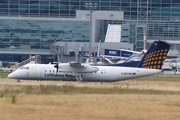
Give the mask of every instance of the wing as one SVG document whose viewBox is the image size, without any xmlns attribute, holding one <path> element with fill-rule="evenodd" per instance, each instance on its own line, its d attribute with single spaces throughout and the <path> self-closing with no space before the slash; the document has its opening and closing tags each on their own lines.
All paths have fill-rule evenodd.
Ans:
<svg viewBox="0 0 180 120">
<path fill-rule="evenodd" d="M 98 68 L 92 65 L 88 64 L 83 64 L 75 62 L 71 62 L 68 64 L 59 64 L 59 71 L 74 72 L 82 72 L 86 73 L 91 72 L 95 72 L 99 70 Z"/>
</svg>

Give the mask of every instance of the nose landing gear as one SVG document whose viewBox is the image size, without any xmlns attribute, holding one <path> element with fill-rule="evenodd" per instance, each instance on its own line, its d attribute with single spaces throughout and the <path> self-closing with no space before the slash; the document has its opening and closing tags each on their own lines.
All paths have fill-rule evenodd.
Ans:
<svg viewBox="0 0 180 120">
<path fill-rule="evenodd" d="M 17 81 L 17 82 L 21 82 L 18 78 Z"/>
</svg>

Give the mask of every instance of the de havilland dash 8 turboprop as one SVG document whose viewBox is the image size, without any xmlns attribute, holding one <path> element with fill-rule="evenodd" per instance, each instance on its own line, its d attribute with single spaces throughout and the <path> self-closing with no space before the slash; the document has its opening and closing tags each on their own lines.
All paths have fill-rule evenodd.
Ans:
<svg viewBox="0 0 180 120">
<path fill-rule="evenodd" d="M 153 43 L 147 52 L 139 63 L 137 67 L 131 67 L 111 66 L 97 66 L 89 64 L 72 62 L 68 63 L 47 64 L 27 64 L 19 68 L 13 72 L 8 75 L 8 78 L 11 78 L 19 80 L 56 80 L 77 81 L 91 81 L 110 82 L 119 81 L 129 79 L 147 76 L 157 74 L 161 72 L 161 68 L 169 50 L 170 46 L 168 42 L 157 40 L 159 41 L 154 41 Z"/>
</svg>

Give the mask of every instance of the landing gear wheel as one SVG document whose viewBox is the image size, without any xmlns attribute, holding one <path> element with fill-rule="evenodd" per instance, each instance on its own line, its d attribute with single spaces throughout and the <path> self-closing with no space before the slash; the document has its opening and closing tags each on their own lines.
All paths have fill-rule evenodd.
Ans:
<svg viewBox="0 0 180 120">
<path fill-rule="evenodd" d="M 82 82 L 82 77 L 80 76 L 76 76 L 76 80 L 79 82 Z"/>
<path fill-rule="evenodd" d="M 17 82 L 21 82 L 18 78 L 17 81 Z"/>
</svg>

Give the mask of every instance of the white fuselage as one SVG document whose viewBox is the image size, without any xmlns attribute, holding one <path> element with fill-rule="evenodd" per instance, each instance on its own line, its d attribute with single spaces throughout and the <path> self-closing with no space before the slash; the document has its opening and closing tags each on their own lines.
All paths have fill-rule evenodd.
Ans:
<svg viewBox="0 0 180 120">
<path fill-rule="evenodd" d="M 82 80 L 85 81 L 103 81 L 110 82 L 124 80 L 129 79 L 146 76 L 157 74 L 161 72 L 161 70 L 157 69 L 150 69 L 126 67 L 112 66 L 95 66 L 98 70 L 95 72 L 82 72 L 84 71 L 78 72 L 71 72 L 62 70 L 60 65 L 58 72 L 57 71 L 53 64 L 29 64 L 28 67 L 28 69 L 20 69 L 20 68 L 8 75 L 9 78 L 29 80 L 64 80 L 77 81 L 76 76 L 81 76 Z"/>
</svg>

